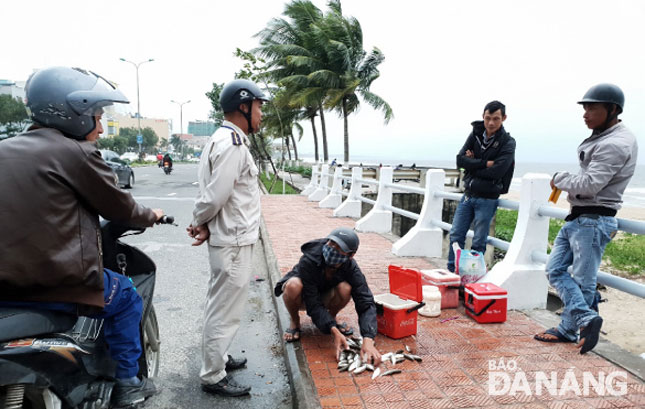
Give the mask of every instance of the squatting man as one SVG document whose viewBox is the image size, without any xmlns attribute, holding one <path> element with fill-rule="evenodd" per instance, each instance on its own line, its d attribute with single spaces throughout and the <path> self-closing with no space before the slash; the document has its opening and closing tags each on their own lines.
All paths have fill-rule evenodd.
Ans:
<svg viewBox="0 0 645 409">
<path fill-rule="evenodd" d="M 349 349 L 346 337 L 354 332 L 346 323 L 337 323 L 336 315 L 353 299 L 358 317 L 361 334 L 363 338 L 361 353 L 364 362 L 378 365 L 381 360 L 381 355 L 373 344 L 377 331 L 376 307 L 373 295 L 362 272 L 354 258 L 359 246 L 359 236 L 351 229 L 342 227 L 333 230 L 327 237 L 309 241 L 301 246 L 302 255 L 298 263 L 276 285 L 274 291 L 276 296 L 283 295 L 283 300 L 291 318 L 290 328 L 285 331 L 284 338 L 288 343 L 299 340 L 301 335 L 299 311 L 304 309 L 321 332 L 332 335 L 337 360 L 342 351 Z"/>
</svg>

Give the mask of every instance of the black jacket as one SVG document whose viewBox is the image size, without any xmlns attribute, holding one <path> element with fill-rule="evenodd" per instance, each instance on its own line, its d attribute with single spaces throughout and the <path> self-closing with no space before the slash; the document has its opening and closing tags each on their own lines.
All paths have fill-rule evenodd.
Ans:
<svg viewBox="0 0 645 409">
<path fill-rule="evenodd" d="M 322 295 L 345 280 L 352 287 L 351 294 L 358 316 L 361 335 L 365 337 L 374 338 L 377 332 L 376 308 L 373 295 L 368 286 L 365 277 L 352 257 L 340 267 L 334 274 L 331 280 L 326 280 L 324 270 L 326 266 L 322 253 L 323 246 L 329 240 L 325 238 L 309 241 L 301 246 L 302 255 L 299 262 L 276 285 L 274 291 L 276 296 L 280 296 L 282 292 L 282 286 L 290 277 L 298 277 L 302 280 L 303 286 L 302 296 L 305 304 L 307 313 L 318 328 L 325 334 L 329 334 L 336 322 L 322 303 Z"/>
<path fill-rule="evenodd" d="M 507 193 L 514 173 L 514 157 L 516 142 L 505 130 L 503 126 L 497 131 L 488 149 L 483 149 L 483 134 L 485 130 L 483 121 L 476 121 L 472 123 L 473 129 L 456 158 L 457 167 L 465 169 L 464 183 L 466 192 L 473 196 L 493 199 L 497 199 L 500 194 Z M 466 156 L 466 150 L 471 150 L 474 154 L 474 159 Z M 494 165 L 489 168 L 486 167 L 487 161 L 494 161 Z"/>
</svg>

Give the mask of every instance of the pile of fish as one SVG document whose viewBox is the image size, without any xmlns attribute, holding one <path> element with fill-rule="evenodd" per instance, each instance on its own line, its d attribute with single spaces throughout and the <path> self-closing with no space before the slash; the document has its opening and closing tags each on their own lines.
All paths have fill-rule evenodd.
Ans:
<svg viewBox="0 0 645 409">
<path fill-rule="evenodd" d="M 356 375 L 368 370 L 372 372 L 372 380 L 380 376 L 388 376 L 401 373 L 401 369 L 388 369 L 388 364 L 395 365 L 406 360 L 406 359 L 415 362 L 422 362 L 422 358 L 418 355 L 412 354 L 410 348 L 406 345 L 404 350 L 399 350 L 395 352 L 390 352 L 386 353 L 381 356 L 381 362 L 386 368 L 382 374 L 380 367 L 374 367 L 372 364 L 365 362 L 365 357 L 361 357 L 360 354 L 362 343 L 362 338 L 347 338 L 349 349 L 341 352 L 338 366 L 339 372 L 347 371 Z"/>
</svg>

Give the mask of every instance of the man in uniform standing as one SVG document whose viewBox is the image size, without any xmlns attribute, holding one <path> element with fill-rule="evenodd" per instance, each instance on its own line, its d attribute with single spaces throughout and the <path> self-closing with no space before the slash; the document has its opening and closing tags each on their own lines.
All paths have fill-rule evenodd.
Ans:
<svg viewBox="0 0 645 409">
<path fill-rule="evenodd" d="M 623 194 L 634 173 L 637 162 L 637 142 L 633 133 L 616 117 L 623 112 L 624 94 L 620 88 L 612 84 L 599 84 L 590 88 L 579 103 L 583 106 L 585 123 L 593 133 L 578 146 L 578 154 L 580 169 L 576 175 L 566 172 L 557 172 L 551 181 L 551 187 L 566 191 L 571 205 L 570 213 L 555 240 L 546 268 L 550 283 L 557 291 L 564 305 L 560 324 L 534 337 L 541 342 L 576 342 L 580 331 L 579 353 L 583 354 L 593 349 L 597 343 L 603 320 L 597 312 L 596 294 L 597 274 L 605 247 L 617 232 L 617 221 L 614 217 L 621 206 Z M 566 270 L 572 265 L 572 274 Z"/>
<path fill-rule="evenodd" d="M 193 212 L 193 220 L 187 231 L 196 241 L 192 245 L 199 245 L 208 240 L 209 261 L 211 270 L 205 309 L 200 377 L 203 391 L 228 396 L 241 396 L 249 393 L 251 387 L 238 384 L 226 372 L 244 367 L 247 361 L 244 357 L 236 359 L 228 354 L 228 350 L 239 328 L 242 314 L 246 303 L 250 278 L 253 247 L 259 237 L 260 207 L 258 171 L 248 148 L 249 141 L 246 134 L 258 131 L 262 117 L 261 106 L 267 99 L 257 85 L 247 80 L 239 79 L 227 83 L 221 91 L 220 103 L 226 119 L 204 147 L 198 170 L 199 192 Z"/>
</svg>

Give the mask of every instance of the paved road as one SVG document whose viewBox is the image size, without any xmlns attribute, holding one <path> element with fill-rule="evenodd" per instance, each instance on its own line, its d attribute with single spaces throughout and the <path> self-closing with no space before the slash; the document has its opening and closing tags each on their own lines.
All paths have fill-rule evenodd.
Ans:
<svg viewBox="0 0 645 409">
<path fill-rule="evenodd" d="M 204 300 L 209 273 L 206 246 L 192 247 L 184 229 L 190 223 L 193 200 L 197 192 L 196 181 L 197 165 L 176 164 L 172 174 L 167 176 L 157 167 L 135 168 L 136 182 L 131 192 L 137 200 L 149 207 L 162 208 L 167 213 L 175 216 L 178 227 L 163 225 L 147 230 L 143 235 L 130 237 L 124 240 L 135 245 L 150 255 L 157 265 L 157 282 L 154 302 L 160 325 L 162 346 L 160 371 L 156 384 L 162 388 L 161 394 L 146 402 L 145 409 L 208 408 L 292 408 L 291 395 L 277 327 L 275 310 L 271 297 L 266 266 L 260 245 L 256 246 L 253 275 L 249 293 L 249 299 L 240 331 L 230 352 L 236 356 L 245 356 L 250 360 L 246 368 L 233 373 L 241 383 L 251 384 L 253 388 L 250 396 L 241 398 L 214 397 L 201 391 L 198 375 L 200 364 L 200 349 Z"/>
</svg>

